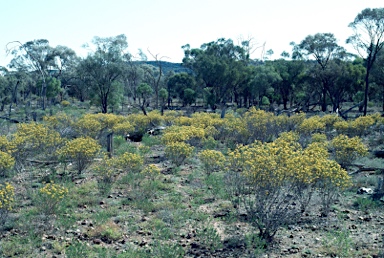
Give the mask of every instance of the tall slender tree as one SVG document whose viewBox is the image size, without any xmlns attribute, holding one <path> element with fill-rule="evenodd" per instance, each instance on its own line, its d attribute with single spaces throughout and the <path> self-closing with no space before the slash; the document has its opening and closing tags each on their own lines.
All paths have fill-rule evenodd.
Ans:
<svg viewBox="0 0 384 258">
<path fill-rule="evenodd" d="M 364 93 L 363 112 L 365 116 L 367 114 L 367 110 L 369 87 L 370 73 L 376 61 L 378 54 L 384 45 L 384 8 L 367 8 L 363 10 L 356 16 L 354 21 L 349 24 L 349 27 L 353 29 L 353 35 L 347 39 L 347 43 L 351 43 L 365 61 L 366 70 L 365 79 L 365 88 Z"/>
<path fill-rule="evenodd" d="M 121 91 L 117 88 L 122 85 L 118 81 L 120 80 L 126 65 L 126 59 L 131 57 L 129 54 L 125 52 L 128 46 L 127 40 L 125 35 L 117 35 L 119 36 L 105 38 L 95 37 L 92 42 L 96 47 L 95 52 L 90 54 L 80 62 L 78 70 L 87 80 L 90 84 L 91 88 L 95 95 L 97 100 L 100 104 L 102 113 L 107 113 L 110 100 L 114 97 L 113 96 Z"/>
</svg>

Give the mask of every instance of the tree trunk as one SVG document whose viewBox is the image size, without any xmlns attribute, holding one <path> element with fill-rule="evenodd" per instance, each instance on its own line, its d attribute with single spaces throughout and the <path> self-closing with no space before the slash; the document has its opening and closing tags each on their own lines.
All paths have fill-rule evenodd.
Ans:
<svg viewBox="0 0 384 258">
<path fill-rule="evenodd" d="M 113 154 L 113 132 L 107 135 L 107 150 L 109 158 L 112 158 Z"/>
<path fill-rule="evenodd" d="M 368 97 L 369 81 L 369 74 L 370 70 L 369 72 L 370 67 L 367 67 L 365 79 L 365 85 L 364 96 L 363 111 L 363 115 L 366 116 L 367 112 Z"/>
</svg>

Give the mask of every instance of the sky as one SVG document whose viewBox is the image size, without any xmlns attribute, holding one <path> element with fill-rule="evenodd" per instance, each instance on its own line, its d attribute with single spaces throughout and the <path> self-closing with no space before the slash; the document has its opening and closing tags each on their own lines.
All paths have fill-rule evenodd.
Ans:
<svg viewBox="0 0 384 258">
<path fill-rule="evenodd" d="M 125 33 L 129 45 L 128 51 L 135 56 L 141 48 L 151 60 L 148 50 L 165 61 L 174 62 L 182 62 L 183 54 L 182 46 L 188 44 L 193 48 L 199 48 L 202 44 L 214 41 L 220 38 L 232 39 L 236 43 L 244 39 L 252 39 L 256 49 L 251 58 L 262 58 L 262 52 L 271 49 L 275 52 L 271 59 L 277 59 L 283 51 L 291 52 L 290 42 L 300 43 L 306 36 L 318 33 L 333 33 L 338 40 L 338 44 L 353 52 L 353 48 L 345 44 L 345 40 L 352 35 L 352 31 L 348 26 L 364 8 L 384 8 L 384 0 L 245 0 L 92 0 L 0 0 L 0 66 L 6 66 L 12 58 L 6 54 L 6 44 L 13 41 L 26 42 L 37 39 L 48 39 L 52 48 L 61 45 L 71 48 L 82 58 L 89 52 L 81 46 L 92 41 L 93 37 L 112 37 Z"/>
</svg>

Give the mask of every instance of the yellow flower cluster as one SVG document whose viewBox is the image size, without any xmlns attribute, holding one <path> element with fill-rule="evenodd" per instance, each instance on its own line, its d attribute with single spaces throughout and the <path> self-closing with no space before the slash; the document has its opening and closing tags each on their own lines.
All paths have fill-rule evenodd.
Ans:
<svg viewBox="0 0 384 258">
<path fill-rule="evenodd" d="M 149 129 L 152 125 L 151 126 L 151 121 L 149 117 L 142 114 L 132 114 L 127 117 L 128 122 L 129 122 L 133 125 L 134 129 L 134 131 L 141 132 L 145 132 L 148 127 Z"/>
<path fill-rule="evenodd" d="M 298 130 L 301 134 L 308 135 L 315 133 L 320 133 L 325 131 L 326 126 L 325 121 L 324 121 L 318 116 L 313 116 L 307 119 L 306 119 L 299 125 Z"/>
<path fill-rule="evenodd" d="M 340 135 L 341 134 L 345 134 L 351 136 L 362 136 L 367 132 L 369 128 L 375 124 L 377 120 L 377 115 L 371 115 L 369 116 L 359 117 L 354 120 L 348 121 L 339 121 L 334 123 L 334 127 Z"/>
<path fill-rule="evenodd" d="M 226 160 L 225 156 L 219 151 L 213 150 L 202 150 L 198 155 L 199 158 L 202 163 L 205 172 L 209 175 L 211 172 L 218 171 L 224 168 Z"/>
<path fill-rule="evenodd" d="M 328 131 L 332 130 L 335 123 L 338 122 L 342 121 L 342 118 L 333 114 L 329 114 L 322 116 L 319 120 L 325 124 L 326 131 Z"/>
<path fill-rule="evenodd" d="M 205 132 L 203 128 L 199 128 L 194 126 L 172 126 L 168 128 L 167 128 L 162 137 L 162 141 L 166 144 L 168 144 L 178 142 L 182 142 L 194 139 L 201 140 L 205 137 Z"/>
<path fill-rule="evenodd" d="M 115 163 L 118 168 L 123 169 L 129 171 L 136 172 L 140 171 L 140 170 L 144 163 L 144 160 L 142 156 L 138 154 L 125 152 L 123 155 L 122 155 L 116 158 L 115 157 L 116 161 Z"/>
<path fill-rule="evenodd" d="M 60 101 L 62 102 L 60 103 L 63 107 L 67 107 L 70 106 L 70 102 L 65 100 L 62 100 L 64 101 Z"/>
<path fill-rule="evenodd" d="M 13 145 L 9 140 L 8 140 L 6 136 L 2 135 L 4 136 L 0 136 L 0 151 L 5 152 L 11 154 L 12 154 L 12 153 L 15 149 L 14 143 Z"/>
<path fill-rule="evenodd" d="M 219 114 L 207 113 L 194 113 L 191 118 L 192 118 L 192 124 L 197 127 L 201 128 L 205 128 L 211 126 L 217 128 L 221 127 L 224 123 L 223 119 L 221 119 Z M 231 115 L 229 114 L 228 114 L 229 116 Z"/>
<path fill-rule="evenodd" d="M 77 121 L 74 125 L 75 129 L 77 133 L 84 137 L 86 137 L 97 138 L 102 128 L 102 126 L 101 122 L 95 119 L 90 115 L 85 115 Z"/>
<path fill-rule="evenodd" d="M 164 118 L 161 114 L 159 110 L 154 110 L 150 112 L 147 115 L 150 121 L 151 125 L 155 126 L 159 126 L 163 124 L 164 122 Z"/>
<path fill-rule="evenodd" d="M 298 185 L 315 185 L 319 182 L 328 179 L 337 186 L 341 187 L 349 184 L 350 179 L 346 171 L 341 168 L 336 162 L 328 159 L 328 153 L 325 143 L 315 142 L 309 145 L 306 149 L 302 149 L 301 145 L 297 142 L 298 136 L 293 133 L 283 133 L 280 137 L 273 142 L 267 143 L 256 142 L 253 144 L 245 146 L 238 146 L 233 152 L 229 153 L 229 158 L 230 168 L 235 171 L 239 169 L 249 179 L 252 184 L 265 188 L 273 188 L 280 187 L 287 184 Z"/>
<path fill-rule="evenodd" d="M 73 125 L 73 123 L 72 119 L 68 115 L 63 112 L 59 112 L 53 116 L 45 116 L 44 115 L 43 120 L 48 127 L 54 129 L 58 129 L 64 127 L 68 127 Z"/>
<path fill-rule="evenodd" d="M 58 146 L 63 141 L 59 133 L 45 125 L 33 122 L 28 124 L 24 123 L 18 124 L 16 133 L 12 135 L 12 140 L 10 144 L 14 146 L 18 151 L 22 151 L 28 149 L 39 150 L 43 150 L 47 148 Z"/>
<path fill-rule="evenodd" d="M 57 154 L 63 159 L 69 159 L 76 164 L 79 174 L 92 162 L 94 157 L 98 154 L 101 148 L 97 141 L 89 137 L 80 137 L 82 138 L 77 138 L 67 142 L 63 147 L 57 150 Z"/>
<path fill-rule="evenodd" d="M 174 124 L 177 126 L 191 126 L 193 122 L 192 118 L 184 116 L 180 116 L 174 119 Z"/>
<path fill-rule="evenodd" d="M 130 132 L 133 131 L 134 127 L 130 122 L 126 121 L 121 123 L 120 123 L 113 126 L 112 130 L 115 134 L 116 133 L 126 136 L 124 135 L 127 135 L 129 131 Z"/>
<path fill-rule="evenodd" d="M 160 174 L 160 169 L 154 164 L 150 164 L 144 168 L 141 172 L 141 173 L 146 175 L 150 177 L 151 178 L 153 178 Z"/>
<path fill-rule="evenodd" d="M 350 138 L 345 135 L 339 135 L 333 139 L 330 144 L 330 147 L 334 154 L 334 157 L 337 162 L 342 165 L 347 165 L 352 163 L 356 158 L 364 156 L 368 154 L 368 150 L 366 146 L 365 146 L 360 138 L 356 136 L 357 137 Z"/>
<path fill-rule="evenodd" d="M 0 185 L 0 209 L 7 211 L 11 211 L 14 201 L 14 188 L 11 184 L 7 183 Z"/>
<path fill-rule="evenodd" d="M 15 159 L 8 153 L 6 152 L 0 151 L 0 173 L 2 174 L 7 170 L 13 167 L 15 163 Z"/>
<path fill-rule="evenodd" d="M 114 158 L 109 158 L 108 155 L 104 155 L 103 159 L 96 165 L 95 164 L 94 170 L 99 177 L 104 178 L 110 178 L 115 174 L 117 165 L 117 158 L 113 157 Z"/>
<path fill-rule="evenodd" d="M 64 198 L 68 193 L 68 189 L 66 187 L 58 185 L 53 182 L 49 183 L 46 183 L 45 186 L 39 189 L 39 193 L 47 199 L 54 201 L 52 202 L 57 202 Z"/>
<path fill-rule="evenodd" d="M 65 157 L 74 159 L 80 156 L 88 159 L 89 158 L 94 158 L 96 154 L 100 151 L 101 147 L 97 142 L 97 141 L 89 137 L 80 137 L 67 142 L 66 142 L 65 146 L 60 149 L 57 151 L 60 156 L 64 156 Z"/>
<path fill-rule="evenodd" d="M 163 115 L 164 123 L 168 126 L 175 124 L 175 119 L 178 117 L 182 117 L 182 112 L 180 112 L 173 110 L 169 110 L 165 112 L 164 113 L 164 117 Z"/>
<path fill-rule="evenodd" d="M 165 155 L 169 160 L 170 158 L 171 162 L 178 166 L 180 166 L 184 161 L 187 158 L 191 155 L 194 149 L 195 148 L 186 143 L 182 142 L 171 142 L 166 145 L 165 151 Z"/>
<path fill-rule="evenodd" d="M 375 124 L 375 119 L 371 116 L 361 116 L 363 117 L 359 117 L 354 120 L 350 122 L 350 129 L 352 134 L 350 135 L 355 135 L 360 136 L 364 135 L 368 128 Z"/>
<path fill-rule="evenodd" d="M 315 142 L 324 143 L 327 141 L 327 136 L 325 134 L 319 133 L 314 133 L 311 138 L 311 142 Z"/>
</svg>

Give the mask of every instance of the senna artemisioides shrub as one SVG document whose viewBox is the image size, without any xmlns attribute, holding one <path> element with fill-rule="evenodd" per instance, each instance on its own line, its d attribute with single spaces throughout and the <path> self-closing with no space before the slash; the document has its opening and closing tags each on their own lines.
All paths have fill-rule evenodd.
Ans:
<svg viewBox="0 0 384 258">
<path fill-rule="evenodd" d="M 57 150 L 57 154 L 61 159 L 63 161 L 70 161 L 74 163 L 76 167 L 79 174 L 87 168 L 93 161 L 96 156 L 101 150 L 101 146 L 97 142 L 97 141 L 89 137 L 80 137 L 67 142 L 63 147 Z"/>
<path fill-rule="evenodd" d="M 304 150 L 298 142 L 298 136 L 293 133 L 284 133 L 274 141 L 269 143 L 256 142 L 252 144 L 238 147 L 228 155 L 228 171 L 226 177 L 226 188 L 236 208 L 246 212 L 253 225 L 258 228 L 260 237 L 270 242 L 279 228 L 283 225 L 296 221 L 308 205 L 312 195 L 316 190 L 323 196 L 324 202 L 330 202 L 334 197 L 333 193 L 348 185 L 350 179 L 346 172 L 334 161 L 328 159 L 327 144 L 316 142 L 310 144 Z M 293 202 L 301 204 L 292 206 Z"/>
</svg>

